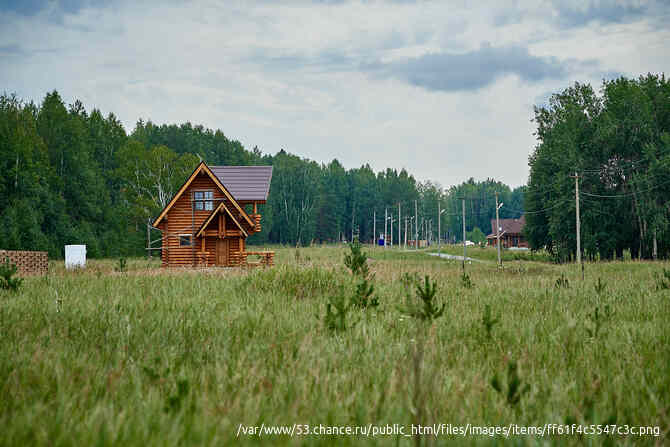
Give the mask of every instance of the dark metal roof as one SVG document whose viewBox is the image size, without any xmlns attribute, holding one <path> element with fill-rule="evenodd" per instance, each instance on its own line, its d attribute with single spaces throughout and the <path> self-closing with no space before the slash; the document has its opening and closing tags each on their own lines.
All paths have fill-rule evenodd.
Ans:
<svg viewBox="0 0 670 447">
<path fill-rule="evenodd" d="M 504 232 L 507 234 L 521 234 L 525 223 L 525 217 L 523 214 L 521 217 L 512 219 L 499 219 L 500 225 L 502 228 L 500 233 Z M 492 218 L 491 222 L 492 232 L 488 237 L 496 237 L 496 220 Z"/>
<path fill-rule="evenodd" d="M 219 179 L 234 198 L 238 201 L 267 201 L 272 175 L 272 166 L 209 166 L 214 175 Z"/>
</svg>

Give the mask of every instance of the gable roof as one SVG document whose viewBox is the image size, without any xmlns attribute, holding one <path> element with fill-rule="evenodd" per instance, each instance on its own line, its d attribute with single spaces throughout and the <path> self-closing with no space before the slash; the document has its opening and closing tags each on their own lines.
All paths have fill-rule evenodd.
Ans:
<svg viewBox="0 0 670 447">
<path fill-rule="evenodd" d="M 523 228 L 525 224 L 525 217 L 523 214 L 520 218 L 508 219 L 499 219 L 501 229 L 501 233 L 504 232 L 508 234 L 518 234 L 522 233 Z M 495 237 L 496 233 L 496 220 L 492 218 L 491 223 L 491 227 L 492 231 L 491 235 Z"/>
<path fill-rule="evenodd" d="M 225 206 L 225 202 L 221 202 L 212 212 L 208 217 L 203 223 L 195 235 L 196 238 L 201 236 L 207 226 L 208 226 L 215 216 L 217 214 L 221 211 L 224 210 L 246 237 L 248 237 L 248 234 L 240 224 L 237 219 L 233 216 L 229 209 Z"/>
<path fill-rule="evenodd" d="M 200 163 L 164 209 L 162 211 L 152 224 L 153 227 L 156 227 L 189 186 L 199 173 L 203 172 L 207 174 L 217 186 L 220 190 L 231 202 L 240 213 L 243 218 L 248 222 L 250 226 L 254 226 L 254 224 L 250 218 L 220 180 L 218 178 L 205 163 L 201 161 Z"/>
<path fill-rule="evenodd" d="M 210 166 L 212 171 L 234 197 L 239 201 L 267 201 L 273 171 L 272 166 Z"/>
</svg>

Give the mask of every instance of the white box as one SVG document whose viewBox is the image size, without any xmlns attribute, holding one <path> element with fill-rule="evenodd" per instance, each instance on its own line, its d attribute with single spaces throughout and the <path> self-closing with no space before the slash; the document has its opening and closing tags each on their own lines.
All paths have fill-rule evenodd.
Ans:
<svg viewBox="0 0 670 447">
<path fill-rule="evenodd" d="M 85 268 L 86 264 L 86 245 L 65 245 L 65 265 L 66 269 L 81 268 Z"/>
</svg>

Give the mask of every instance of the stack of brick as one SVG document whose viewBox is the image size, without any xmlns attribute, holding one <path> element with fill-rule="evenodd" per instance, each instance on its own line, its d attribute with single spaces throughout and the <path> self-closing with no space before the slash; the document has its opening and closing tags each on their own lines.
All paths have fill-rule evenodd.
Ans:
<svg viewBox="0 0 670 447">
<path fill-rule="evenodd" d="M 9 258 L 10 263 L 17 266 L 19 274 L 25 275 L 28 274 L 35 274 L 42 275 L 48 273 L 48 253 L 44 251 L 24 251 L 0 250 L 0 262 L 4 263 L 7 258 Z"/>
</svg>

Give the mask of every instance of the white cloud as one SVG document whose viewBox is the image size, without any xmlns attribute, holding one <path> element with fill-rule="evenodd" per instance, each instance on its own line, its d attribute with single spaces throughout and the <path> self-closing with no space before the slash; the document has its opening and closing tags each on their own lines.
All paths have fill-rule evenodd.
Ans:
<svg viewBox="0 0 670 447">
<path fill-rule="evenodd" d="M 585 6 L 544 3 L 483 4 L 474 8 L 441 2 L 350 2 L 318 4 L 307 2 L 276 3 L 272 2 L 135 4 L 128 3 L 105 7 L 85 2 L 59 11 L 55 4 L 32 11 L 0 8 L 0 82 L 4 90 L 38 101 L 50 90 L 58 89 L 67 101 L 82 100 L 86 106 L 117 114 L 130 131 L 138 118 L 170 123 L 191 122 L 222 130 L 229 136 L 273 154 L 281 148 L 325 163 L 336 157 L 349 169 L 368 162 L 376 169 L 404 167 L 418 178 L 435 180 L 446 186 L 470 178 L 494 177 L 515 186 L 527 181 L 527 158 L 533 147 L 532 102 L 577 81 L 599 83 L 604 73 L 615 72 L 635 76 L 643 73 L 669 71 L 667 27 L 657 26 L 669 16 L 660 2 L 634 4 L 598 1 Z M 426 83 L 411 83 L 412 76 L 426 76 L 426 66 L 406 63 L 432 54 L 444 55 L 429 77 L 438 84 L 461 69 L 460 77 L 484 77 L 474 88 L 431 90 Z M 374 64 L 402 66 L 406 73 L 381 75 L 370 68 Z M 479 56 L 465 72 L 459 61 L 469 54 Z M 483 76 L 494 62 L 504 68 L 493 76 Z M 518 56 L 514 65 L 501 56 Z M 492 56 L 480 50 L 490 44 Z"/>
</svg>

